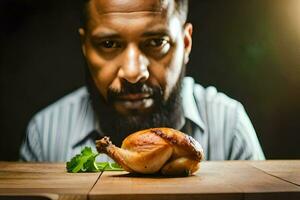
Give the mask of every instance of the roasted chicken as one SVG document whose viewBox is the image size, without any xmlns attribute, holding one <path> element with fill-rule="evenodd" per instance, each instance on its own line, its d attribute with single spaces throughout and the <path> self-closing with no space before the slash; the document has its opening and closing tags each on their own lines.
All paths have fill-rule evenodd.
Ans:
<svg viewBox="0 0 300 200">
<path fill-rule="evenodd" d="M 153 128 L 136 132 L 128 136 L 123 140 L 121 148 L 113 145 L 108 136 L 96 141 L 96 146 L 99 153 L 105 153 L 119 164 L 127 171 L 133 173 L 151 174 L 158 173 L 168 176 L 187 176 L 192 174 L 198 170 L 200 166 L 200 161 L 204 158 L 202 146 L 191 137 L 179 131 L 169 128 Z"/>
</svg>

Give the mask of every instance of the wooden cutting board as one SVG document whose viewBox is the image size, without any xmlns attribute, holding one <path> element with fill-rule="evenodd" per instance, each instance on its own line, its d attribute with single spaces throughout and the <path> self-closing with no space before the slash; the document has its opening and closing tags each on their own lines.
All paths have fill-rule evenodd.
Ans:
<svg viewBox="0 0 300 200">
<path fill-rule="evenodd" d="M 282 179 L 297 185 L 300 186 L 300 160 L 270 160 L 268 161 L 256 161 L 251 163 L 251 165 L 271 175 Z"/>
<path fill-rule="evenodd" d="M 286 199 L 287 195 L 290 199 L 300 199 L 300 187 L 268 174 L 261 170 L 253 166 L 253 163 L 248 161 L 224 161 L 222 162 L 203 162 L 200 170 L 195 176 L 178 178 L 170 178 L 150 176 L 146 177 L 132 176 L 125 172 L 104 172 L 89 194 L 90 199 L 120 199 L 124 200 L 131 199 L 141 199 L 145 200 L 156 199 L 238 199 Z M 300 163 L 296 164 L 300 167 Z"/>
<path fill-rule="evenodd" d="M 67 173 L 65 167 L 64 163 L 57 164 L 41 163 L 20 163 L 0 162 L 0 200 L 8 198 L 9 196 L 17 196 L 14 198 L 10 197 L 12 199 L 59 199 L 61 200 L 66 199 L 70 200 L 75 199 L 79 200 L 83 199 L 87 199 L 88 194 L 99 177 L 100 173 Z"/>
<path fill-rule="evenodd" d="M 144 200 L 153 199 L 202 199 L 271 199 L 280 199 L 299 200 L 300 196 L 299 175 L 300 161 L 227 161 L 211 162 L 202 162 L 200 171 L 193 176 L 189 177 L 169 178 L 158 176 L 136 176 L 123 172 L 85 173 L 80 173 L 74 174 L 66 172 L 64 163 L 57 164 L 43 163 L 22 163 L 0 162 L 0 200 L 6 199 L 10 196 L 10 200 L 20 199 L 33 200 L 41 200 L 104 199 L 119 199 L 123 200 L 132 199 L 140 199 Z"/>
</svg>

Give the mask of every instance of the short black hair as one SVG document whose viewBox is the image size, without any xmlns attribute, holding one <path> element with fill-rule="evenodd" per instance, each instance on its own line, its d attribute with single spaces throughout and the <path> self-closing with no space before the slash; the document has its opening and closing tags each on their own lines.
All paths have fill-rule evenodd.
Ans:
<svg viewBox="0 0 300 200">
<path fill-rule="evenodd" d="M 188 13 L 188 4 L 189 0 L 174 0 L 175 2 L 175 10 L 179 17 L 183 25 L 186 22 Z M 86 25 L 89 17 L 88 12 L 88 2 L 89 4 L 90 0 L 82 0 L 82 9 L 81 22 L 81 26 L 84 28 L 86 28 Z M 160 0 L 162 1 L 164 0 Z"/>
</svg>

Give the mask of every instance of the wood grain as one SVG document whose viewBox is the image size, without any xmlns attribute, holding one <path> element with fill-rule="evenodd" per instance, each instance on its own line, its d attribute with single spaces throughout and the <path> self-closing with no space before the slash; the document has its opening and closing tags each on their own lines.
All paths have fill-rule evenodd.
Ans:
<svg viewBox="0 0 300 200">
<path fill-rule="evenodd" d="M 134 176 L 124 172 L 104 172 L 90 193 L 90 199 L 120 199 L 124 200 L 131 199 L 218 199 L 281 199 L 289 194 L 289 199 L 300 199 L 300 187 L 289 183 L 285 181 L 272 176 L 252 166 L 249 161 L 224 161 L 222 162 L 203 162 L 200 171 L 195 176 L 178 178 L 170 178 L 154 176 Z"/>
<path fill-rule="evenodd" d="M 0 162 L 0 193 L 2 197 L 14 199 L 12 197 L 17 195 L 20 199 L 87 199 L 88 192 L 90 191 L 100 174 L 101 173 L 80 173 L 74 174 L 66 172 L 64 163 L 59 164 L 39 163 L 22 163 Z"/>
<path fill-rule="evenodd" d="M 272 160 L 268 161 L 260 161 L 252 162 L 251 165 L 269 174 L 277 177 L 295 184 L 296 185 L 300 186 L 300 160 Z"/>
<path fill-rule="evenodd" d="M 99 180 L 100 173 L 82 173 L 74 174 L 65 172 L 65 163 L 56 164 L 46 163 L 22 163 L 0 162 L 0 200 L 6 199 L 13 200 L 19 199 L 32 200 L 47 200 L 102 199 L 120 199 L 124 200 L 131 199 L 140 199 L 144 200 L 157 199 L 222 199 L 271 199 L 300 199 L 299 174 L 299 161 L 226 161 L 212 162 L 208 161 L 202 163 L 201 168 L 194 176 L 188 177 L 170 178 L 158 176 L 136 176 L 123 172 L 104 172 Z"/>
</svg>

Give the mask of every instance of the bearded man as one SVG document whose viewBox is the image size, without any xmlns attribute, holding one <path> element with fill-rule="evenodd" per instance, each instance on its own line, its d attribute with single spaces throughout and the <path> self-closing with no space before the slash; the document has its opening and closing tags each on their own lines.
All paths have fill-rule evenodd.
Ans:
<svg viewBox="0 0 300 200">
<path fill-rule="evenodd" d="M 185 71 L 192 45 L 192 24 L 186 22 L 187 14 L 188 0 L 85 0 L 84 5 L 83 25 L 79 30 L 82 44 L 82 50 L 86 63 L 86 86 L 79 89 L 46 108 L 34 116 L 29 124 L 26 138 L 20 150 L 20 159 L 26 161 L 67 161 L 76 154 L 85 146 L 95 147 L 95 140 L 106 135 L 110 137 L 114 144 L 120 145 L 122 141 L 128 134 L 143 129 L 154 127 L 169 127 L 180 130 L 196 139 L 203 147 L 207 160 L 255 159 L 257 160 L 265 158 L 252 125 L 242 105 L 238 102 L 217 91 L 214 87 L 203 88 L 190 77 L 185 77 Z M 108 161 L 108 157 L 102 155 L 99 161 Z"/>
</svg>

